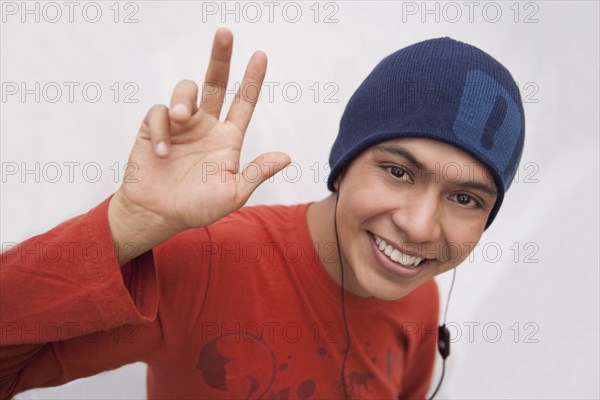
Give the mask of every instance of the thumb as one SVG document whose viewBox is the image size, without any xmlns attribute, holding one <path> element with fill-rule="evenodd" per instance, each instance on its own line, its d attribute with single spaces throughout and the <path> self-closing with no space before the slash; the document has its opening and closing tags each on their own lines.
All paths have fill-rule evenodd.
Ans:
<svg viewBox="0 0 600 400">
<path fill-rule="evenodd" d="M 243 197 L 245 202 L 256 189 L 265 181 L 277 173 L 290 164 L 291 160 L 289 156 L 285 153 L 279 152 L 270 152 L 259 155 L 251 162 L 245 166 L 244 170 L 241 172 L 240 189 L 239 193 Z"/>
</svg>

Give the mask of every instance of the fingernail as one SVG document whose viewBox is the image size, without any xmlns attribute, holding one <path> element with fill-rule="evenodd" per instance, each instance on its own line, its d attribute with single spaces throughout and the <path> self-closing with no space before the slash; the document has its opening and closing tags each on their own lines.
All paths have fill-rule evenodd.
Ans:
<svg viewBox="0 0 600 400">
<path fill-rule="evenodd" d="M 167 155 L 167 146 L 165 142 L 163 141 L 161 141 L 157 144 L 156 149 L 156 153 L 159 155 L 163 156 Z"/>
<path fill-rule="evenodd" d="M 189 113 L 187 107 L 183 104 L 179 103 L 174 106 L 173 105 L 172 111 L 173 113 L 178 115 L 185 116 L 189 115 Z"/>
</svg>

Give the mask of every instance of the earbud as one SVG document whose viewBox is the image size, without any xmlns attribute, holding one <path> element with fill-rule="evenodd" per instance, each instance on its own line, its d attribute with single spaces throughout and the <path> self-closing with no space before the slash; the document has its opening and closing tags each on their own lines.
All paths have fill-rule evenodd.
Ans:
<svg viewBox="0 0 600 400">
<path fill-rule="evenodd" d="M 445 324 L 438 326 L 438 349 L 442 359 L 446 359 L 450 353 L 450 334 L 448 329 L 447 329 Z"/>
</svg>

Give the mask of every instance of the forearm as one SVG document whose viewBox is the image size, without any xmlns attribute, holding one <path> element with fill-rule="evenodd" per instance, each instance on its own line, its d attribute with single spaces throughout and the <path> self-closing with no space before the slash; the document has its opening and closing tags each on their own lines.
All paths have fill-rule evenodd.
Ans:
<svg viewBox="0 0 600 400">
<path fill-rule="evenodd" d="M 151 353 L 162 336 L 157 318 L 158 300 L 155 265 L 152 252 L 147 252 L 121 268 L 116 263 L 113 243 L 107 220 L 109 198 L 87 213 L 71 219 L 43 234 L 33 237 L 1 254 L 0 281 L 0 398 L 10 398 L 15 392 L 32 387 L 59 384 L 134 361 Z M 131 328 L 135 334 L 134 342 L 120 339 L 131 338 Z M 89 356 L 92 351 L 106 357 Z M 86 362 L 82 363 L 80 354 L 86 354 Z"/>
<path fill-rule="evenodd" d="M 36 335 L 24 335 L 20 332 L 36 331 L 45 326 L 61 326 L 61 335 L 53 339 L 60 340 L 71 338 L 84 333 L 71 328 L 72 322 L 77 322 L 77 326 L 93 326 L 99 330 L 109 329 L 123 323 L 132 323 L 154 318 L 156 298 L 154 258 L 151 252 L 132 261 L 127 269 L 120 268 L 115 261 L 114 246 L 107 221 L 108 199 L 89 212 L 71 219 L 45 233 L 31 238 L 1 254 L 0 281 L 0 319 L 2 326 L 1 345 L 9 345 L 45 342 L 44 338 Z M 140 307 L 136 302 L 141 297 L 140 290 L 151 299 L 152 307 Z M 129 276 L 137 282 L 144 282 L 144 286 L 128 287 Z M 133 289 L 136 295 L 132 296 Z"/>
</svg>

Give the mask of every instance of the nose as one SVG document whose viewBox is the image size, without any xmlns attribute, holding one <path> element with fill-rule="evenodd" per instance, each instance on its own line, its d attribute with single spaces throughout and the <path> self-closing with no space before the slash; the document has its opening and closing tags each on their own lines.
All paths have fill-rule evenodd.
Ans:
<svg viewBox="0 0 600 400">
<path fill-rule="evenodd" d="M 433 193 L 421 193 L 416 197 L 404 202 L 393 211 L 392 218 L 393 222 L 404 234 L 408 242 L 416 244 L 422 243 L 433 242 L 439 239 L 442 233 L 442 226 L 441 222 L 442 214 L 442 209 L 437 196 Z"/>
</svg>

